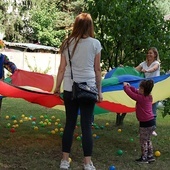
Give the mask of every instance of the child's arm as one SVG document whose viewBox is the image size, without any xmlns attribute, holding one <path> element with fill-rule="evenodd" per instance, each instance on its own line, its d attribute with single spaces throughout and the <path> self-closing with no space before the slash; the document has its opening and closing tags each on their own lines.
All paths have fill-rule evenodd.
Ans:
<svg viewBox="0 0 170 170">
<path fill-rule="evenodd" d="M 136 101 L 138 101 L 139 97 L 138 92 L 139 91 L 132 86 L 130 86 L 130 84 L 125 82 L 123 83 L 124 85 L 124 90 L 127 95 L 131 98 Z"/>
<path fill-rule="evenodd" d="M 9 59 L 5 54 L 4 56 L 4 68 L 6 68 L 9 72 L 14 73 L 17 68 L 15 64 L 9 60 Z"/>
<path fill-rule="evenodd" d="M 123 82 L 124 87 L 125 86 L 129 86 L 131 90 L 132 91 L 136 93 L 138 93 L 138 90 L 132 86 L 128 83 L 127 82 Z"/>
</svg>

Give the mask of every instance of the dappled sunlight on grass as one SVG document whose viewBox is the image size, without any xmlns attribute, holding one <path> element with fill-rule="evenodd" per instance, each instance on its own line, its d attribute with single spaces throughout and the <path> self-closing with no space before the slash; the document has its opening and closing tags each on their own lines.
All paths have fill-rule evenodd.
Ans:
<svg viewBox="0 0 170 170">
<path fill-rule="evenodd" d="M 38 105 L 29 103 L 20 99 L 12 99 L 4 98 L 2 108 L 2 113 L 0 121 L 0 169 L 25 169 L 30 170 L 34 169 L 38 170 L 45 169 L 54 170 L 58 169 L 61 156 L 61 145 L 62 133 L 65 122 L 65 112 L 60 108 L 47 109 Z M 135 164 L 134 160 L 140 156 L 140 149 L 138 133 L 138 122 L 136 119 L 135 113 L 128 113 L 125 118 L 123 126 L 115 126 L 116 122 L 116 114 L 114 113 L 95 115 L 95 120 L 92 132 L 93 132 L 94 145 L 93 158 L 92 158 L 97 170 L 108 170 L 109 166 L 114 165 L 117 170 L 156 170 L 164 168 L 163 170 L 169 170 L 170 162 L 169 152 L 170 132 L 169 133 L 170 125 L 170 115 L 163 118 L 160 113 L 158 114 L 156 131 L 159 135 L 156 137 L 152 136 L 154 151 L 158 150 L 161 154 L 161 156 L 157 158 L 155 164 L 143 165 Z M 82 165 L 83 155 L 81 143 L 81 136 L 80 121 L 78 116 L 77 126 L 75 130 L 73 145 L 71 155 L 72 161 L 71 165 L 73 170 L 82 170 Z M 10 131 L 14 125 L 15 132 Z"/>
</svg>

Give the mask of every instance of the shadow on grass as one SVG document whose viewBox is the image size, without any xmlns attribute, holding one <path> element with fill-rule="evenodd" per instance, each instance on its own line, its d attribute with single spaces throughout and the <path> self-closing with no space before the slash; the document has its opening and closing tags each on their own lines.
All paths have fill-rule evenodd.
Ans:
<svg viewBox="0 0 170 170">
<path fill-rule="evenodd" d="M 0 170 L 46 170 L 44 169 L 53 170 L 58 170 L 59 164 L 61 157 L 61 150 L 62 128 L 64 128 L 65 118 L 64 112 L 55 108 L 49 109 L 20 100 L 10 99 L 5 98 L 3 101 L 2 114 L 0 121 Z M 154 151 L 158 150 L 161 152 L 161 156 L 156 158 L 156 162 L 152 164 L 144 165 L 135 164 L 134 160 L 140 156 L 140 148 L 138 134 L 138 123 L 134 113 L 127 115 L 124 120 L 124 125 L 120 127 L 115 127 L 116 116 L 115 112 L 103 115 L 96 115 L 95 118 L 96 128 L 93 129 L 94 141 L 93 162 L 97 169 L 98 170 L 108 170 L 110 165 L 114 165 L 117 170 L 149 170 L 147 169 L 156 170 L 169 170 L 170 164 L 169 150 L 170 134 L 170 124 L 169 126 L 170 117 L 168 116 L 164 118 L 158 113 L 157 126 L 157 130 L 158 136 L 152 138 L 154 149 Z M 77 140 L 74 136 L 72 151 L 70 156 L 72 160 L 71 164 L 72 170 L 81 170 L 82 166 L 83 154 L 81 144 L 81 140 Z M 78 123 L 78 128 L 74 131 L 79 135 L 81 135 L 81 130 Z M 11 134 L 10 130 L 14 125 L 16 131 Z M 118 150 L 122 150 L 122 155 L 118 154 Z M 33 128 L 37 125 L 38 129 Z M 45 125 L 41 125 L 42 121 Z M 5 117 L 9 115 L 9 118 Z"/>
</svg>

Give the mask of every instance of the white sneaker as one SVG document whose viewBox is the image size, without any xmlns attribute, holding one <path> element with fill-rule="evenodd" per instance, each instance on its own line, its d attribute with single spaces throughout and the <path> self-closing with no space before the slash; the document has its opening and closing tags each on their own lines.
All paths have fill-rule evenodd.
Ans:
<svg viewBox="0 0 170 170">
<path fill-rule="evenodd" d="M 157 136 L 157 134 L 154 130 L 152 133 L 153 136 Z"/>
<path fill-rule="evenodd" d="M 70 166 L 70 162 L 65 160 L 61 160 L 60 167 L 61 170 L 68 170 Z"/>
<path fill-rule="evenodd" d="M 95 166 L 94 168 L 92 161 L 90 164 L 84 164 L 84 170 L 96 170 Z"/>
</svg>

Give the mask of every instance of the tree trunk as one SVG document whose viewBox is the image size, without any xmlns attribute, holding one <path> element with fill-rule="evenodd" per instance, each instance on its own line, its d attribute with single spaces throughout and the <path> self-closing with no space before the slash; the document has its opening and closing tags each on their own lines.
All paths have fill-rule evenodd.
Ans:
<svg viewBox="0 0 170 170">
<path fill-rule="evenodd" d="M 126 113 L 117 113 L 116 120 L 116 126 L 122 126 L 123 125 L 123 121 L 126 115 Z"/>
</svg>

